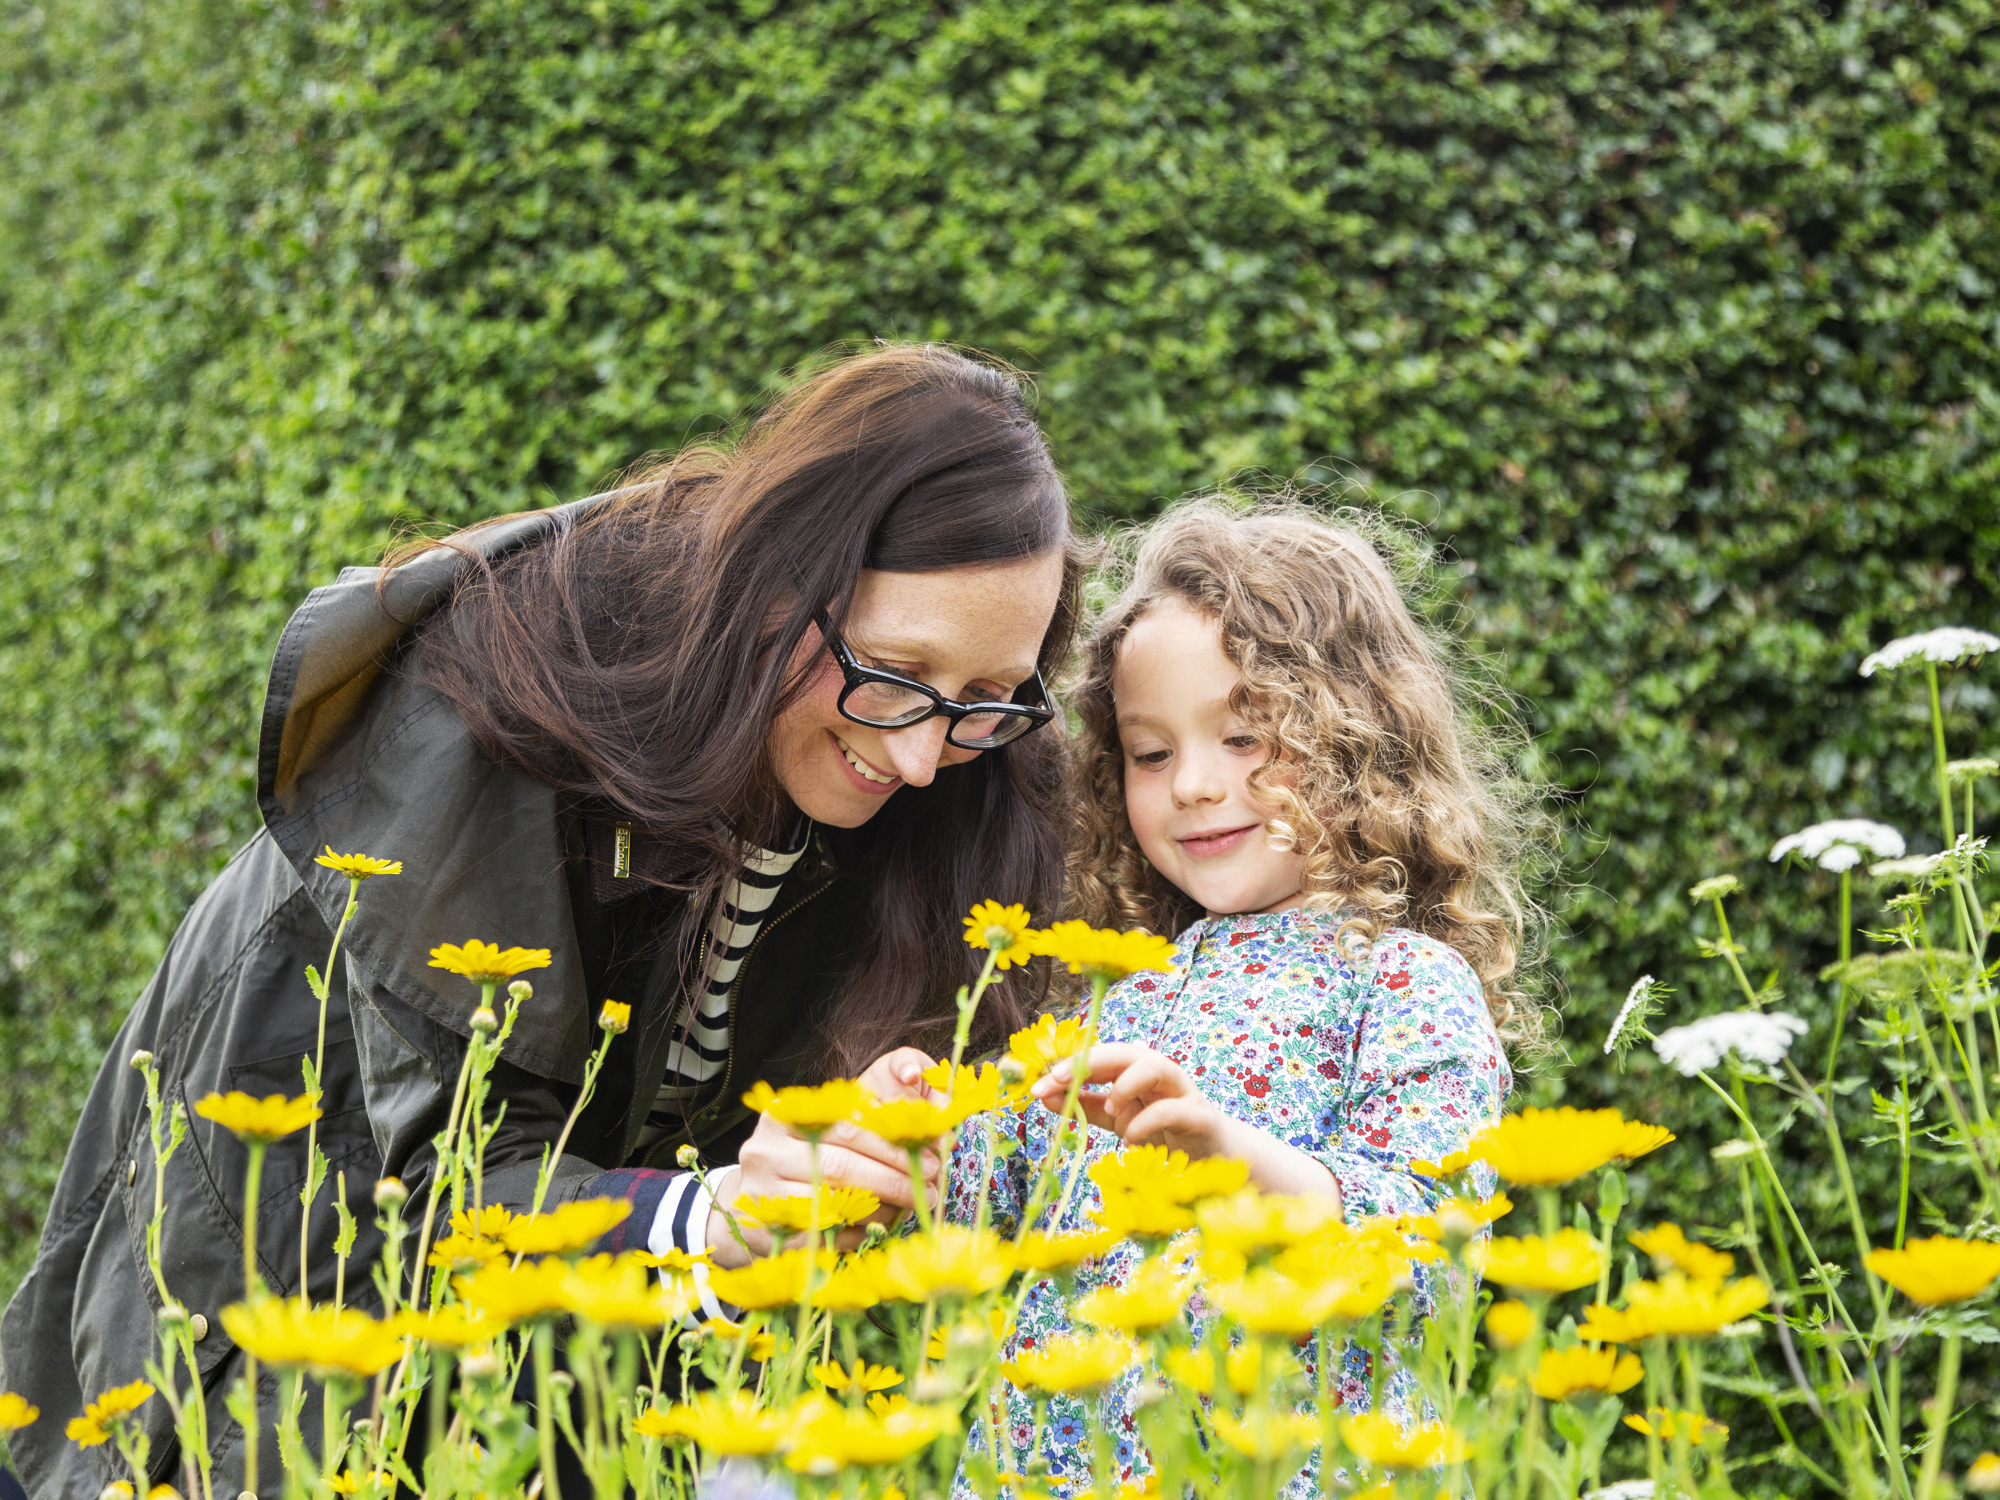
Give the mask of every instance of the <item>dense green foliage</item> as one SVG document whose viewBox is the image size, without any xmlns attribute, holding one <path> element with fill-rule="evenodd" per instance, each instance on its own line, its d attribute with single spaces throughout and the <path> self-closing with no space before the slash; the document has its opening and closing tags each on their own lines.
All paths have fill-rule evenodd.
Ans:
<svg viewBox="0 0 2000 1500">
<path fill-rule="evenodd" d="M 11 0 L 0 97 L 0 997 L 0 1288 L 24 1268 L 61 1150 L 98 1057 L 186 903 L 255 824 L 249 759 L 266 654 L 290 607 L 341 563 L 371 560 L 399 521 L 462 521 L 580 494 L 643 452 L 738 418 L 787 366 L 840 339 L 942 337 L 998 351 L 1038 373 L 1044 419 L 1085 509 L 1118 517 L 1246 471 L 1358 480 L 1452 549 L 1469 636 L 1500 657 L 1570 817 L 1559 996 L 1576 1059 L 1593 1061 L 1610 1007 L 1642 970 L 1675 984 L 1689 1013 L 1726 1004 L 1726 978 L 1693 958 L 1685 885 L 1708 872 L 1740 871 L 1752 964 L 1821 962 L 1829 884 L 1764 864 L 1773 837 L 1824 815 L 1880 816 L 1933 848 L 1923 707 L 1907 689 L 1854 676 L 1870 644 L 1942 622 L 1992 627 L 2000 575 L 2000 235 L 2000 32 L 1990 0 L 1478 5 L 1458 0 L 1272 0 L 1253 6 L 607 0 L 371 0 L 222 8 L 202 0 Z M 1685 1125 L 1709 1117 L 1693 1092 L 1640 1056 L 1624 1081 L 1599 1068 L 1547 1072 L 1536 1086 Z M 1946 706 L 1956 754 L 1994 749 L 1994 698 L 1976 674 L 1955 673 Z M 1702 1154 L 1635 1184 L 1672 1207 L 1711 1190 Z"/>
</svg>

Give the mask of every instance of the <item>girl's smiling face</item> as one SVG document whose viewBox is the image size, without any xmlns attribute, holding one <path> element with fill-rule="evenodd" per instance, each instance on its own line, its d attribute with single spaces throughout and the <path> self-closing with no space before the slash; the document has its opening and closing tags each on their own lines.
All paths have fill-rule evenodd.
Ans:
<svg viewBox="0 0 2000 1500">
<path fill-rule="evenodd" d="M 1160 873 L 1212 915 L 1273 912 L 1301 905 L 1303 857 L 1273 848 L 1264 826 L 1275 810 L 1260 800 L 1247 779 L 1269 757 L 1249 725 L 1229 707 L 1242 675 L 1222 650 L 1218 623 L 1175 598 L 1154 604 L 1132 625 L 1119 646 L 1111 682 L 1124 765 L 1126 814 L 1143 853 Z"/>
</svg>

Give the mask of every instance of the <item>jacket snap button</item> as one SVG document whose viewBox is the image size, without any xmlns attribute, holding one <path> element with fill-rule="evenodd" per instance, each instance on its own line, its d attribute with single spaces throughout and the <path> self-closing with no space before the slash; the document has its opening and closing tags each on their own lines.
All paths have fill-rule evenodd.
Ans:
<svg viewBox="0 0 2000 1500">
<path fill-rule="evenodd" d="M 136 1159 L 128 1159 L 125 1181 L 128 1186 L 133 1184 L 136 1178 Z"/>
<path fill-rule="evenodd" d="M 190 1333 L 195 1341 L 199 1342 L 205 1339 L 209 1330 L 209 1324 L 206 1316 L 196 1312 L 190 1319 Z"/>
</svg>

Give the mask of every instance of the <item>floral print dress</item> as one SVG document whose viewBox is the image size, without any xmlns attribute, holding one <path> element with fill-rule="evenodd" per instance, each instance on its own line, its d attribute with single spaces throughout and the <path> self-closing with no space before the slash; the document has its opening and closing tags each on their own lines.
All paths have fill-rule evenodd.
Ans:
<svg viewBox="0 0 2000 1500">
<path fill-rule="evenodd" d="M 1442 1197 L 1438 1184 L 1409 1170 L 1412 1161 L 1441 1159 L 1499 1117 L 1511 1076 L 1476 974 L 1451 946 L 1401 928 L 1385 932 L 1367 957 L 1343 957 L 1338 913 L 1293 911 L 1203 919 L 1180 934 L 1170 972 L 1141 972 L 1110 988 L 1103 1002 L 1100 1039 L 1150 1046 L 1180 1065 L 1220 1109 L 1323 1161 L 1339 1184 L 1346 1219 L 1428 1213 Z M 952 1223 L 974 1223 L 985 1198 L 992 1227 L 1010 1237 L 1018 1230 L 1030 1183 L 1050 1148 L 1056 1115 L 1038 1104 L 1009 1119 L 1020 1149 L 993 1161 L 984 1131 L 963 1133 L 950 1167 L 946 1216 Z M 1057 1396 L 1050 1405 L 1041 1445 L 1054 1494 L 1089 1486 L 1089 1408 L 1080 1400 Z M 1151 1470 L 1134 1419 L 1135 1368 L 1107 1391 L 1103 1402 L 1122 1480 L 1136 1480 Z M 1033 1288 L 1008 1339 L 1006 1359 L 1070 1328 L 1056 1284 L 1045 1279 Z M 1128 1242 L 1078 1270 L 1071 1295 L 1122 1282 L 1141 1257 Z M 1348 1348 L 1338 1382 L 1345 1406 L 1366 1407 L 1370 1385 L 1366 1351 Z M 1085 1174 L 1060 1222 L 1032 1226 L 1051 1231 L 1091 1229 L 1099 1193 Z M 1015 1453 L 1025 1455 L 1033 1433 L 1033 1408 L 1026 1395 L 1009 1388 L 1005 1416 Z M 1085 1126 L 1085 1148 L 1092 1162 L 1121 1148 L 1113 1134 Z M 1189 1307 L 1198 1331 L 1208 1317 L 1198 1291 Z M 1474 1190 L 1492 1191 L 1489 1168 L 1474 1172 Z M 1294 1483 L 1316 1487 L 1316 1457 Z M 974 1423 L 971 1446 L 985 1447 L 983 1424 Z M 1307 1375 L 1316 1381 L 1311 1349 L 1304 1350 Z M 1397 1402 L 1398 1382 L 1391 1374 L 1388 1399 Z M 961 1472 L 958 1492 L 972 1493 Z"/>
</svg>

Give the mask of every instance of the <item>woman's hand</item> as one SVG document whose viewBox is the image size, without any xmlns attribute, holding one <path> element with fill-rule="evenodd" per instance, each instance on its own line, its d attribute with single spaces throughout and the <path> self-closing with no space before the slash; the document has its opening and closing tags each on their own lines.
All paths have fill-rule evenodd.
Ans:
<svg viewBox="0 0 2000 1500">
<path fill-rule="evenodd" d="M 1085 1121 L 1117 1134 L 1128 1146 L 1155 1142 L 1193 1157 L 1226 1156 L 1249 1162 L 1253 1184 L 1266 1191 L 1339 1197 L 1338 1185 L 1329 1169 L 1317 1159 L 1227 1114 L 1203 1095 L 1183 1068 L 1167 1057 L 1143 1045 L 1114 1043 L 1092 1046 L 1086 1060 L 1087 1072 L 1078 1102 Z M 1062 1112 L 1070 1089 L 1072 1066 L 1067 1060 L 1058 1064 L 1033 1086 L 1031 1093 L 1053 1112 Z"/>
<path fill-rule="evenodd" d="M 738 1154 L 740 1171 L 730 1176 L 712 1202 L 707 1241 L 714 1263 L 736 1268 L 772 1251 L 769 1232 L 743 1219 L 736 1220 L 744 1243 L 739 1243 L 725 1212 L 740 1198 L 810 1194 L 813 1178 L 812 1149 L 804 1137 L 765 1113 Z M 914 1204 L 907 1152 L 854 1125 L 841 1123 L 821 1135 L 818 1150 L 818 1179 L 827 1186 L 860 1188 L 875 1194 L 884 1205 L 871 1218 L 888 1224 Z M 879 1099 L 929 1095 L 920 1073 L 933 1061 L 917 1048 L 900 1048 L 875 1061 L 860 1079 Z M 866 1224 L 845 1229 L 836 1242 L 845 1250 L 860 1243 Z M 926 1153 L 922 1165 L 927 1183 L 934 1188 L 940 1166 L 935 1153 Z"/>
</svg>

